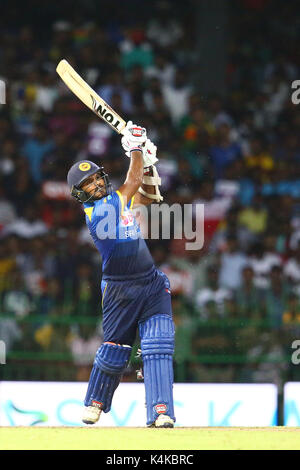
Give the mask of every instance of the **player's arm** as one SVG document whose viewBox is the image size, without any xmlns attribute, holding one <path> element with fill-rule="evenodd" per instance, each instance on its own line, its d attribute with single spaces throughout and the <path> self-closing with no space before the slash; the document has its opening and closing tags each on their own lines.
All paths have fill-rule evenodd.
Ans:
<svg viewBox="0 0 300 470">
<path fill-rule="evenodd" d="M 143 178 L 141 184 L 138 189 L 134 196 L 133 205 L 130 207 L 136 207 L 140 205 L 149 205 L 153 202 L 159 202 L 163 200 L 162 196 L 160 195 L 159 186 L 161 184 L 161 180 L 156 169 L 155 164 L 158 160 L 156 157 L 157 147 L 147 138 L 142 147 L 143 153 Z M 124 149 L 127 156 L 130 156 L 128 144 L 126 139 L 122 139 L 122 145 Z"/>
<path fill-rule="evenodd" d="M 154 202 L 158 202 L 163 199 L 160 195 L 158 188 L 158 181 L 154 174 L 156 169 L 152 166 L 144 168 L 144 172 L 143 181 L 147 177 L 151 178 L 153 184 L 148 184 L 142 183 L 137 192 L 134 196 L 134 200 L 133 207 L 136 207 L 140 205 L 149 205 Z M 157 181 L 157 185 L 153 182 Z"/>
<path fill-rule="evenodd" d="M 124 184 L 117 190 L 122 194 L 125 206 L 129 202 L 136 193 L 142 184 L 143 178 L 143 167 L 144 169 L 142 146 L 146 142 L 147 138 L 145 129 L 139 126 L 135 125 L 130 121 L 127 124 L 122 137 L 122 146 L 127 148 L 127 154 L 130 158 L 130 163 Z"/>
<path fill-rule="evenodd" d="M 143 176 L 143 158 L 141 150 L 135 150 L 131 152 L 130 163 L 129 167 L 124 184 L 118 190 L 122 195 L 126 205 L 132 198 L 137 192 L 139 188 L 142 184 Z"/>
</svg>

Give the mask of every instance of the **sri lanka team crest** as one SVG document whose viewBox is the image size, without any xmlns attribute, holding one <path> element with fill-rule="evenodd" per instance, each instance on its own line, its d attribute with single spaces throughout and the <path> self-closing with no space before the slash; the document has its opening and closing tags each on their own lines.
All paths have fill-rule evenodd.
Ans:
<svg viewBox="0 0 300 470">
<path fill-rule="evenodd" d="M 90 163 L 86 162 L 84 162 L 79 165 L 79 169 L 82 171 L 88 171 L 91 167 Z"/>
</svg>

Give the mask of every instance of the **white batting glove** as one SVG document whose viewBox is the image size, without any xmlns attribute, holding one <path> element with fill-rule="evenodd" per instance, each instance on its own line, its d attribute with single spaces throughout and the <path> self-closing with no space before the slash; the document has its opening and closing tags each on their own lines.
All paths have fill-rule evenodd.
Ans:
<svg viewBox="0 0 300 470">
<path fill-rule="evenodd" d="M 143 150 L 143 156 L 144 168 L 155 165 L 155 163 L 159 160 L 156 156 L 157 148 L 150 140 L 151 139 L 147 139 L 145 144 L 142 150 Z"/>
<path fill-rule="evenodd" d="M 130 157 L 130 153 L 135 150 L 142 150 L 142 145 L 147 141 L 146 129 L 140 126 L 134 124 L 129 120 L 124 130 L 123 135 L 121 142 L 122 146 L 126 153 L 126 155 Z"/>
<path fill-rule="evenodd" d="M 144 166 L 144 168 L 154 165 L 158 160 L 156 156 L 157 148 L 151 141 L 150 139 L 147 139 L 145 143 L 142 147 Z M 125 154 L 129 157 L 130 157 L 130 153 L 129 148 L 126 144 L 125 140 L 124 143 L 122 142 L 123 149 L 125 150 Z"/>
</svg>

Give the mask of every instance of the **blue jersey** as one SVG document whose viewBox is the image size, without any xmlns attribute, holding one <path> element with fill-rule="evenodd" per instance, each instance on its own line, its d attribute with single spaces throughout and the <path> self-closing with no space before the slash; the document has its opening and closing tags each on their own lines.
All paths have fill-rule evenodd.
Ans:
<svg viewBox="0 0 300 470">
<path fill-rule="evenodd" d="M 103 280 L 115 279 L 124 280 L 133 278 L 154 270 L 154 262 L 145 241 L 142 237 L 140 228 L 130 209 L 132 208 L 133 202 L 133 197 L 126 206 L 124 203 L 122 195 L 118 190 L 109 195 L 99 200 L 84 204 L 84 210 L 86 214 L 86 222 L 95 245 L 102 257 Z"/>
</svg>

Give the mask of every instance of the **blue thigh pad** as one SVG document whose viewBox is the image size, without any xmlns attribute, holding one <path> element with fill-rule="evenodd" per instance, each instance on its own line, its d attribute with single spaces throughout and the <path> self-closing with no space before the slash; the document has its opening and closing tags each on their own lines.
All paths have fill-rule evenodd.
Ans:
<svg viewBox="0 0 300 470">
<path fill-rule="evenodd" d="M 132 349 L 130 346 L 107 343 L 103 343 L 97 351 L 90 377 L 87 393 L 84 401 L 85 406 L 89 406 L 93 404 L 102 408 L 104 412 L 110 411 L 112 399 L 114 393 L 120 382 L 123 372 L 127 365 Z"/>
<path fill-rule="evenodd" d="M 173 368 L 174 338 L 175 330 L 173 321 L 171 316 L 162 314 L 152 316 L 139 325 L 139 330 L 141 341 L 141 346 L 144 369 L 144 378 L 146 398 L 147 414 L 147 426 L 151 425 L 161 413 L 168 414 L 175 422 L 173 399 Z"/>
</svg>

